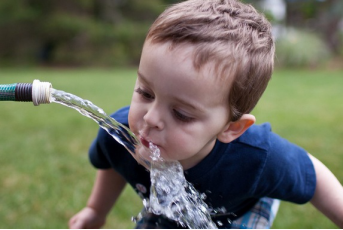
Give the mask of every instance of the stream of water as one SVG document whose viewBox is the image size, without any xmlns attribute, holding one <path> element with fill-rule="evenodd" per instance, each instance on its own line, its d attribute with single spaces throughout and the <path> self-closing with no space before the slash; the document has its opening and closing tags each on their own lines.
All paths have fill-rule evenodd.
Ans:
<svg viewBox="0 0 343 230">
<path fill-rule="evenodd" d="M 109 116 L 100 108 L 88 101 L 69 93 L 54 89 L 51 89 L 50 101 L 56 103 L 75 109 L 83 115 L 89 117 L 99 124 L 99 126 L 107 131 L 114 139 L 125 147 L 138 162 L 150 170 L 151 185 L 150 192 L 150 198 L 142 201 L 146 210 L 155 214 L 159 215 L 163 214 L 170 219 L 177 221 L 183 227 L 203 229 L 209 228 L 212 229 L 217 228 L 210 218 L 209 208 L 204 201 L 204 197 L 189 183 L 185 179 L 182 166 L 176 161 L 165 161 L 161 158 L 159 149 L 150 142 L 151 161 L 147 161 L 135 154 L 135 148 L 141 143 L 131 130 L 126 127 Z"/>
</svg>

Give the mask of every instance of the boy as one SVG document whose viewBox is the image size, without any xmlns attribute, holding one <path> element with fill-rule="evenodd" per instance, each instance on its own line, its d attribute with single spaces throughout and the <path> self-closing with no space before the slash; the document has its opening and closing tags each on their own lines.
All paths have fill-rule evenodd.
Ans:
<svg viewBox="0 0 343 230">
<path fill-rule="evenodd" d="M 150 153 L 148 146 L 149 141 L 158 146 L 164 160 L 178 160 L 183 167 L 186 179 L 193 184 L 198 191 L 207 195 L 205 202 L 214 209 L 225 207 L 226 213 L 212 217 L 215 223 L 221 222 L 223 228 L 246 227 L 270 227 L 275 211 L 276 198 L 296 203 L 310 202 L 339 226 L 343 228 L 343 189 L 339 182 L 324 165 L 301 148 L 290 143 L 271 132 L 268 124 L 254 125 L 255 117 L 249 113 L 254 107 L 263 93 L 272 74 L 274 54 L 274 44 L 272 38 L 270 25 L 264 17 L 256 12 L 254 8 L 234 0 L 190 0 L 172 6 L 162 13 L 149 30 L 143 49 L 131 105 L 116 112 L 113 116 L 116 120 L 128 126 L 140 139 L 142 144 L 136 148 L 136 155 L 148 160 Z M 126 150 L 104 131 L 100 130 L 97 138 L 90 147 L 90 160 L 98 169 L 96 181 L 86 207 L 73 217 L 69 223 L 71 228 L 99 228 L 105 223 L 106 216 L 127 182 L 143 197 L 149 198 L 150 179 L 149 172 L 134 159 Z M 178 224 L 161 216 L 146 213 L 137 228 L 179 228 Z"/>
</svg>

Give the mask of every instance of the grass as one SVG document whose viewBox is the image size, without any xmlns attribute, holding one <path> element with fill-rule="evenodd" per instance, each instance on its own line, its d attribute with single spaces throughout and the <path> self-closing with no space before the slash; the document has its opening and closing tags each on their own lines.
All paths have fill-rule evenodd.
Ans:
<svg viewBox="0 0 343 230">
<path fill-rule="evenodd" d="M 85 205 L 93 183 L 95 171 L 89 163 L 87 153 L 89 145 L 96 135 L 98 128 L 96 123 L 73 110 L 57 104 L 34 106 L 30 103 L 8 102 L 0 102 L 0 163 L 0 228 L 68 228 L 67 223 L 70 217 Z M 343 92 L 340 87 L 343 83 L 343 71 L 333 71 L 277 70 L 265 94 L 253 113 L 257 119 L 257 123 L 270 122 L 275 132 L 295 143 L 303 147 L 326 164 L 342 183 L 343 181 L 343 171 L 340 167 L 343 163 L 343 156 L 340 140 L 343 135 L 343 126 L 341 122 Z M 84 69 L 76 70 L 54 69 L 3 69 L 0 73 L 0 84 L 19 82 L 31 82 L 35 79 L 52 82 L 54 88 L 69 92 L 91 101 L 109 113 L 125 105 L 129 105 L 136 73 L 130 69 Z M 299 205 L 283 202 L 273 228 L 337 228 L 309 204 Z M 130 187 L 127 187 L 117 204 L 110 214 L 105 228 L 133 228 L 134 226 L 130 219 L 140 211 L 142 203 Z"/>
</svg>

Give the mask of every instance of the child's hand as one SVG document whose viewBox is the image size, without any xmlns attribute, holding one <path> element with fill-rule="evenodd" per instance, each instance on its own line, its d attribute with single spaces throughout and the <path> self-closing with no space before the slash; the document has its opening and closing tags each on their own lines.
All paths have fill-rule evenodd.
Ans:
<svg viewBox="0 0 343 230">
<path fill-rule="evenodd" d="M 83 209 L 75 215 L 69 220 L 69 228 L 72 229 L 90 229 L 101 228 L 105 223 L 106 217 L 101 215 L 95 210 L 94 209 L 89 207 L 86 207 Z"/>
</svg>

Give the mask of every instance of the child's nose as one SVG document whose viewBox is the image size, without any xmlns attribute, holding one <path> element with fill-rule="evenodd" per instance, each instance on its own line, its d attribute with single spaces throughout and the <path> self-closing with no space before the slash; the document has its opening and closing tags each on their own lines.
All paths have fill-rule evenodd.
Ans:
<svg viewBox="0 0 343 230">
<path fill-rule="evenodd" d="M 152 128 L 160 129 L 160 130 L 164 128 L 164 123 L 161 109 L 156 106 L 151 106 L 148 110 L 144 117 L 143 117 L 148 126 Z"/>
</svg>

